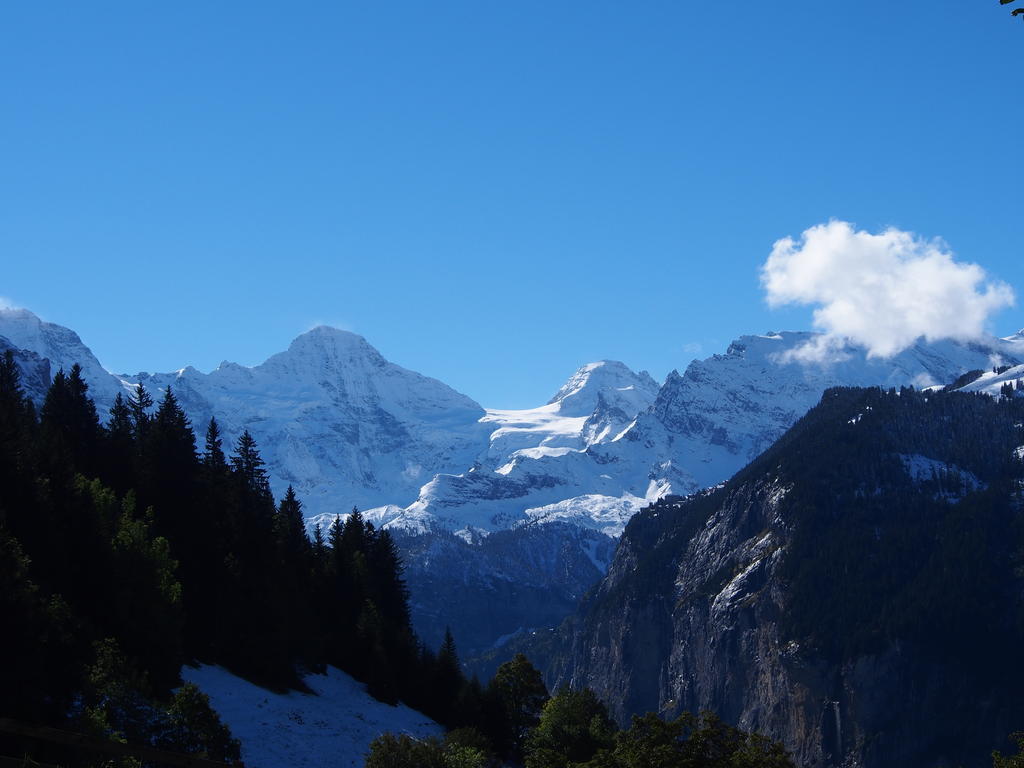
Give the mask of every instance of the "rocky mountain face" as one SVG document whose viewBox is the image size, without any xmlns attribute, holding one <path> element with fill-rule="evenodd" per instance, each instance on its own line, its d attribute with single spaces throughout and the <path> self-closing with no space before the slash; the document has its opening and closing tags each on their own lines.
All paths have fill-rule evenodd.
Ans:
<svg viewBox="0 0 1024 768">
<path fill-rule="evenodd" d="M 1024 724 L 1019 649 L 1024 633 L 1021 569 L 1024 455 L 1024 398 L 997 401 L 954 392 L 883 394 L 877 390 L 833 390 L 778 443 L 722 487 L 681 500 L 661 501 L 634 517 L 627 526 L 607 575 L 585 600 L 578 615 L 533 647 L 546 664 L 549 684 L 590 685 L 622 721 L 633 713 L 714 710 L 728 721 L 783 741 L 801 766 L 984 766 L 993 748 L 1006 749 L 1006 735 Z"/>
<path fill-rule="evenodd" d="M 24 378 L 23 385 L 37 403 L 41 403 L 53 375 L 62 368 L 67 373 L 75 363 L 81 365 L 83 378 L 102 413 L 106 413 L 116 394 L 123 387 L 117 379 L 105 370 L 92 352 L 74 331 L 59 325 L 42 320 L 28 310 L 0 308 L 0 335 L 12 349 L 46 361 L 48 369 L 45 376 L 38 366 Z"/>
<path fill-rule="evenodd" d="M 545 525 L 528 525 L 467 539 L 441 529 L 429 535 L 395 532 L 395 539 L 406 561 L 406 577 L 411 587 L 411 606 L 418 636 L 430 647 L 439 647 L 448 626 L 457 634 L 460 649 L 466 659 L 485 652 L 527 628 L 555 626 L 573 611 L 585 592 L 604 575 L 617 541 L 596 531 L 562 522 Z"/>
<path fill-rule="evenodd" d="M 738 338 L 724 354 L 691 363 L 682 374 L 672 372 L 663 385 L 612 360 L 582 366 L 545 406 L 524 410 L 487 410 L 441 383 L 386 361 L 364 338 L 321 326 L 298 337 L 287 350 L 252 368 L 226 362 L 207 374 L 188 366 L 172 373 L 111 375 L 73 331 L 44 321 L 26 310 L 0 310 L 0 333 L 17 352 L 26 384 L 40 402 L 51 374 L 78 362 L 103 419 L 116 395 L 142 382 L 157 399 L 169 385 L 194 424 L 199 440 L 211 415 L 219 420 L 228 447 L 245 428 L 256 437 L 278 498 L 292 484 L 304 505 L 310 529 L 318 522 L 326 530 L 333 518 L 358 505 L 372 522 L 402 533 L 417 626 L 428 637 L 437 630 L 433 607 L 447 574 L 468 603 L 509 608 L 504 619 L 495 612 L 487 626 L 491 643 L 506 634 L 553 624 L 554 606 L 567 613 L 571 598 L 595 583 L 603 567 L 590 554 L 611 545 L 635 512 L 669 494 L 687 494 L 722 481 L 769 446 L 805 412 L 828 386 L 847 384 L 891 386 L 945 384 L 967 371 L 1024 363 L 1024 335 L 977 344 L 920 344 L 889 360 L 874 359 L 855 348 L 832 350 L 830 359 L 809 361 L 797 353 L 816 337 L 805 333 L 776 333 Z M 454 577 L 461 570 L 435 567 L 426 554 L 436 546 L 450 547 L 450 533 L 459 533 L 459 559 L 480 578 Z M 534 542 L 547 534 L 542 550 L 558 554 L 547 572 L 533 570 L 528 549 L 509 542 L 518 537 Z M 515 608 L 503 587 L 513 574 L 530 575 L 533 597 Z M 483 542 L 498 532 L 528 530 L 494 540 L 524 559 L 516 566 L 498 563 Z M 466 623 L 453 622 L 456 638 L 469 650 L 483 642 L 467 613 Z M 976 386 L 1000 386 L 987 378 Z M 551 593 L 541 598 L 543 579 Z"/>
<path fill-rule="evenodd" d="M 440 382 L 388 362 L 359 335 L 321 326 L 297 337 L 287 350 L 252 368 L 225 362 L 209 374 L 187 367 L 173 373 L 118 375 L 108 373 L 73 331 L 41 320 L 26 310 L 0 310 L 0 332 L 14 347 L 35 353 L 49 361 L 50 374 L 78 363 L 103 420 L 118 392 L 126 394 L 141 381 L 156 399 L 170 386 L 192 423 L 200 443 L 209 418 L 217 417 L 228 448 L 246 428 L 255 436 L 269 471 L 274 492 L 279 497 L 293 484 L 310 515 L 329 514 L 388 503 L 407 503 L 416 498 L 420 486 L 437 473 L 464 471 L 487 446 L 490 429 L 480 421 L 485 409 Z M 47 387 L 26 382 L 39 401 Z"/>
<path fill-rule="evenodd" d="M 371 511 L 370 517 L 387 526 L 423 531 L 439 523 L 449 529 L 499 530 L 528 521 L 566 520 L 616 537 L 633 513 L 667 494 L 685 495 L 724 481 L 777 440 L 830 386 L 932 386 L 948 384 L 966 371 L 1024 364 L 1024 338 L 1018 336 L 969 344 L 947 341 L 917 344 L 891 358 L 873 358 L 858 347 L 832 349 L 826 359 L 809 359 L 801 355 L 817 334 L 786 332 L 741 337 L 723 354 L 690 363 L 682 374 L 672 371 L 656 393 L 645 374 L 633 374 L 618 363 L 593 364 L 580 370 L 548 405 L 529 411 L 489 411 L 484 420 L 496 425 L 488 452 L 471 472 L 436 477 L 422 487 L 415 503 Z M 595 410 L 581 416 L 592 403 Z"/>
<path fill-rule="evenodd" d="M 42 401 L 42 396 L 49 386 L 52 379 L 50 364 L 49 360 L 31 351 L 17 347 L 5 337 L 0 336 L 0 355 L 5 355 L 9 351 L 12 355 L 19 372 L 22 384 L 28 392 L 33 393 L 35 403 L 38 407 Z"/>
</svg>

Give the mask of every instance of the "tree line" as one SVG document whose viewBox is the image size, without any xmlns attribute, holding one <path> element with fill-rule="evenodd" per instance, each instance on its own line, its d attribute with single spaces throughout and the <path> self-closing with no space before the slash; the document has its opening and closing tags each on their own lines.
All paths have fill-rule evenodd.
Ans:
<svg viewBox="0 0 1024 768">
<path fill-rule="evenodd" d="M 303 688 L 302 674 L 334 665 L 362 681 L 376 698 L 393 703 L 401 700 L 445 725 L 456 723 L 457 700 L 470 683 L 463 678 L 451 637 L 437 653 L 420 645 L 412 629 L 400 557 L 390 534 L 366 521 L 358 510 L 307 537 L 300 500 L 291 488 L 276 502 L 255 438 L 247 431 L 227 450 L 215 418 L 207 424 L 202 447 L 170 387 L 157 402 L 141 384 L 125 396 L 118 394 L 107 419 L 101 420 L 78 366 L 57 373 L 39 409 L 22 389 L 18 368 L 10 352 L 0 360 L 0 615 L 5 618 L 0 640 L 0 715 L 32 723 L 76 728 L 109 738 L 138 740 L 167 747 L 166 734 L 179 733 L 177 749 L 224 757 L 237 756 L 237 745 L 215 717 L 202 695 L 190 685 L 179 689 L 182 663 L 216 663 L 271 689 Z"/>
<path fill-rule="evenodd" d="M 365 768 L 489 768 L 509 764 L 535 768 L 755 768 L 793 768 L 793 762 L 779 743 L 725 724 L 711 712 L 695 716 L 687 712 L 668 722 L 653 713 L 633 717 L 630 728 L 619 730 L 603 703 L 589 687 L 575 690 L 564 686 L 550 697 L 541 676 L 524 655 L 518 654 L 514 659 L 501 665 L 479 700 L 482 705 L 475 725 L 466 723 L 448 732 L 443 739 L 416 740 L 406 735 L 383 734 L 372 743 Z"/>
</svg>

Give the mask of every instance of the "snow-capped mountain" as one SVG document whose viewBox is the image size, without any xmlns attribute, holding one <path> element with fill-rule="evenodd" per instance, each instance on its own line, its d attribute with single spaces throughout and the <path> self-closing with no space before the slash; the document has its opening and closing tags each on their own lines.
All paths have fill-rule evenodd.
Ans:
<svg viewBox="0 0 1024 768">
<path fill-rule="evenodd" d="M 13 348 L 33 353 L 48 361 L 50 377 L 62 368 L 67 373 L 75 363 L 81 365 L 83 378 L 88 385 L 92 396 L 103 414 L 122 386 L 118 379 L 105 370 L 92 352 L 74 331 L 62 326 L 42 320 L 29 310 L 0 308 L 0 337 L 6 338 Z M 45 388 L 38 388 L 39 381 L 26 381 L 26 387 L 40 399 L 45 393 Z"/>
<path fill-rule="evenodd" d="M 287 350 L 252 368 L 225 362 L 207 375 L 189 366 L 172 373 L 115 376 L 106 371 L 73 331 L 41 320 L 26 310 L 0 310 L 0 337 L 6 337 L 15 348 L 29 350 L 50 361 L 50 374 L 78 362 L 103 419 L 116 395 L 142 382 L 158 400 L 169 385 L 194 425 L 200 441 L 210 416 L 217 416 L 228 447 L 247 428 L 257 439 L 278 496 L 292 483 L 310 514 L 335 514 L 353 508 L 414 501 L 422 484 L 438 473 L 464 471 L 487 449 L 490 428 L 480 422 L 484 408 L 440 382 L 388 362 L 359 335 L 321 326 L 297 337 Z M 31 389 L 41 399 L 41 388 Z"/>
<path fill-rule="evenodd" d="M 487 419 L 505 418 L 522 446 L 530 429 L 546 436 L 536 447 L 491 452 L 507 456 L 499 466 L 478 465 L 465 474 L 437 476 L 423 486 L 416 501 L 405 508 L 389 507 L 369 512 L 380 524 L 421 531 L 438 524 L 451 529 L 497 530 L 530 522 L 568 521 L 617 536 L 631 515 L 653 500 L 669 494 L 685 494 L 722 482 L 767 448 L 820 399 L 821 393 L 830 386 L 927 386 L 950 383 L 965 371 L 1024 362 L 1024 335 L 989 340 L 984 343 L 921 342 L 891 358 L 869 357 L 865 350 L 852 346 L 833 350 L 829 360 L 808 360 L 798 353 L 817 337 L 813 333 L 788 332 L 742 337 L 731 344 L 726 353 L 691 363 L 682 374 L 672 371 L 649 406 L 643 406 L 652 389 L 633 386 L 627 411 L 610 404 L 606 390 L 597 389 L 592 413 L 584 418 L 557 396 L 548 406 L 525 412 L 489 412 Z M 587 434 L 584 424 L 597 422 L 614 411 L 614 427 Z M 575 375 L 559 394 L 576 393 L 586 368 Z M 1015 367 L 986 383 L 997 391 L 1004 378 L 1022 375 Z M 506 440 L 504 425 L 491 443 Z"/>
<path fill-rule="evenodd" d="M 647 372 L 635 373 L 618 361 L 600 361 L 582 366 L 545 406 L 524 410 L 488 410 L 481 421 L 492 428 L 488 448 L 467 472 L 437 475 L 423 486 L 416 501 L 404 508 L 392 505 L 367 511 L 367 517 L 378 524 L 421 533 L 438 526 L 452 530 L 472 529 L 481 532 L 499 530 L 531 520 L 545 522 L 568 521 L 616 535 L 630 515 L 646 503 L 642 493 L 638 498 L 626 490 L 618 480 L 597 465 L 587 453 L 593 446 L 618 437 L 640 413 L 654 403 L 660 387 Z"/>
<path fill-rule="evenodd" d="M 208 374 L 187 367 L 173 373 L 112 376 L 72 331 L 43 321 L 25 310 L 0 310 L 0 344 L 13 346 L 27 386 L 40 399 L 51 374 L 78 361 L 103 417 L 116 394 L 142 381 L 156 397 L 170 385 L 200 434 L 211 415 L 220 421 L 227 445 L 246 428 L 256 436 L 278 497 L 292 483 L 305 505 L 309 523 L 325 525 L 357 504 L 371 521 L 402 533 L 417 627 L 429 637 L 450 612 L 446 596 L 461 593 L 469 604 L 495 606 L 487 628 L 494 638 L 543 623 L 599 579 L 606 558 L 593 554 L 608 550 L 634 512 L 668 494 L 684 494 L 722 482 L 769 446 L 819 400 L 828 386 L 929 386 L 949 384 L 970 370 L 984 373 L 963 388 L 998 393 L 1003 383 L 1024 375 L 1024 334 L 972 343 L 918 343 L 892 358 L 870 358 L 862 348 L 831 348 L 827 361 L 798 354 L 818 337 L 809 333 L 773 333 L 738 338 L 724 354 L 692 362 L 682 373 L 672 372 L 660 387 L 650 376 L 609 360 L 582 366 L 545 406 L 524 410 L 487 410 L 441 383 L 390 363 L 360 336 L 322 326 L 301 335 L 284 351 L 253 368 L 226 362 Z M 547 552 L 530 588 L 541 595 L 548 573 L 551 600 L 529 600 L 544 611 L 510 610 L 501 590 L 517 591 L 505 576 L 530 566 L 528 553 Z M 471 545 L 496 531 L 508 531 L 491 548 L 451 545 L 452 532 Z M 485 634 L 455 623 L 455 637 L 468 636 L 478 651 Z M 445 561 L 429 537 L 447 537 Z"/>
<path fill-rule="evenodd" d="M 352 508 L 413 500 L 423 483 L 439 472 L 461 471 L 472 465 L 487 443 L 488 428 L 479 422 L 485 411 L 477 403 L 440 382 L 390 363 L 360 335 L 320 326 L 297 337 L 287 350 L 252 368 L 226 362 L 207 375 L 188 367 L 174 374 L 140 375 L 136 378 L 155 391 L 170 386 L 195 424 L 203 425 L 214 415 L 230 439 L 249 428 L 259 443 L 279 496 L 290 483 L 301 497 L 308 514 L 335 514 Z"/>
<path fill-rule="evenodd" d="M 816 334 L 791 332 L 744 336 L 732 343 L 726 353 L 690 363 L 683 373 L 671 372 L 661 387 L 646 372 L 636 373 L 617 361 L 602 361 L 582 366 L 545 405 L 529 410 L 487 410 L 442 383 L 388 362 L 362 336 L 321 326 L 297 337 L 287 350 L 252 368 L 226 362 L 208 374 L 189 367 L 166 374 L 110 375 L 74 331 L 41 320 L 26 310 L 0 310 L 0 335 L 22 354 L 22 366 L 40 380 L 45 360 L 53 372 L 78 362 L 103 415 L 117 393 L 142 382 L 157 395 L 170 385 L 200 434 L 211 416 L 216 416 L 229 443 L 246 428 L 257 437 L 278 495 L 291 483 L 304 501 L 309 518 L 324 523 L 357 505 L 376 523 L 415 533 L 435 528 L 486 533 L 528 523 L 569 522 L 615 536 L 638 509 L 667 494 L 684 494 L 723 481 L 770 445 L 832 386 L 926 386 L 949 383 L 968 370 L 1010 367 L 998 374 L 986 374 L 966 389 L 993 391 L 1024 374 L 1024 333 L 977 343 L 921 342 L 891 358 L 873 358 L 856 346 L 831 350 L 829 360 L 809 360 L 797 353 L 815 340 Z"/>
</svg>

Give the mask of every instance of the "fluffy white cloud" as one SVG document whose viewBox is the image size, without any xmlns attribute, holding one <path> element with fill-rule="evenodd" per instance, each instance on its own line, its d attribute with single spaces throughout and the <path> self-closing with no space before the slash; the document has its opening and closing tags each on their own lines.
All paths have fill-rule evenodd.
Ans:
<svg viewBox="0 0 1024 768">
<path fill-rule="evenodd" d="M 921 239 L 912 233 L 891 228 L 879 234 L 856 230 L 849 222 L 834 221 L 809 228 L 796 240 L 788 237 L 776 242 L 761 270 L 761 281 L 771 308 L 789 304 L 818 305 L 813 316 L 816 327 L 826 335 L 797 355 L 806 359 L 823 359 L 836 352 L 847 340 L 866 347 L 870 356 L 889 357 L 912 345 L 918 338 L 968 340 L 984 335 L 988 319 L 994 313 L 1014 303 L 1014 293 L 1007 283 L 989 279 L 980 265 L 954 261 L 954 255 L 942 241 Z"/>
</svg>

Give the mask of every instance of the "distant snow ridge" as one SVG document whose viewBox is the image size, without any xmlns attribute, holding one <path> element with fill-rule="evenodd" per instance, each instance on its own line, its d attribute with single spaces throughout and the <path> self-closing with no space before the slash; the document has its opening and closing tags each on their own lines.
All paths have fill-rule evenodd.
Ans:
<svg viewBox="0 0 1024 768">
<path fill-rule="evenodd" d="M 888 359 L 869 357 L 863 347 L 838 348 L 829 363 L 810 362 L 788 353 L 815 339 L 816 333 L 786 332 L 740 337 L 723 354 L 692 362 L 682 374 L 672 372 L 656 394 L 643 374 L 633 374 L 619 364 L 595 364 L 579 370 L 548 405 L 529 411 L 489 411 L 485 419 L 496 424 L 487 458 L 467 473 L 438 476 L 423 486 L 416 501 L 404 508 L 391 507 L 367 513 L 380 524 L 423 532 L 435 526 L 486 532 L 538 521 L 567 521 L 616 536 L 634 512 L 667 494 L 686 494 L 724 481 L 772 444 L 832 386 L 926 386 L 949 383 L 966 370 L 990 368 L 993 360 L 1019 365 L 1024 358 L 1024 335 L 967 344 L 949 341 L 917 344 Z M 607 423 L 607 428 L 588 434 L 586 424 Z M 582 415 L 591 402 L 595 410 Z"/>
<path fill-rule="evenodd" d="M 173 373 L 114 377 L 105 370 L 73 331 L 42 321 L 27 310 L 0 310 L 0 337 L 49 361 L 52 371 L 79 362 L 104 417 L 115 394 L 141 381 L 157 395 L 171 385 L 200 436 L 211 415 L 217 417 L 229 443 L 246 428 L 257 438 L 278 496 L 292 483 L 305 504 L 310 523 L 327 523 L 357 504 L 374 523 L 418 533 L 441 528 L 472 536 L 527 524 L 562 521 L 616 536 L 634 512 L 666 494 L 685 494 L 725 480 L 770 445 L 817 401 L 829 386 L 927 386 L 948 384 L 966 370 L 1008 367 L 1002 374 L 987 373 L 965 389 L 997 393 L 1003 382 L 1024 376 L 1024 333 L 980 343 L 918 343 L 891 358 L 869 358 L 862 347 L 835 348 L 829 362 L 808 362 L 790 353 L 818 337 L 812 333 L 789 332 L 742 336 L 720 355 L 692 362 L 682 374 L 673 371 L 660 387 L 646 372 L 635 373 L 619 361 L 601 361 L 580 367 L 545 406 L 523 410 L 487 410 L 442 383 L 388 362 L 362 336 L 321 326 L 297 337 L 287 350 L 252 368 L 226 362 L 207 375 L 189 366 Z M 25 356 L 23 363 L 39 377 L 44 362 Z"/>
<path fill-rule="evenodd" d="M 83 378 L 89 387 L 91 396 L 100 404 L 109 405 L 122 386 L 118 379 L 105 370 L 88 347 L 82 341 L 77 333 L 65 327 L 44 321 L 26 309 L 10 309 L 0 307 L 0 336 L 5 337 L 16 348 L 33 352 L 49 361 L 51 377 L 61 369 L 68 373 L 75 363 L 81 365 Z M 35 392 L 39 397 L 46 392 Z M 101 407 L 101 413 L 105 413 L 105 409 Z"/>
<path fill-rule="evenodd" d="M 34 352 L 50 361 L 50 374 L 79 362 L 103 420 L 118 392 L 125 392 L 141 381 L 156 398 L 170 385 L 191 420 L 200 442 L 210 416 L 217 416 L 228 448 L 248 428 L 256 438 L 271 477 L 273 491 L 280 497 L 289 483 L 294 485 L 309 514 L 324 514 L 389 503 L 407 504 L 415 499 L 422 484 L 438 473 L 464 471 L 487 449 L 491 428 L 479 421 L 485 412 L 477 403 L 440 382 L 388 362 L 359 335 L 321 326 L 295 338 L 289 349 L 252 368 L 226 362 L 207 375 L 189 366 L 172 373 L 115 376 L 106 371 L 73 331 L 43 321 L 26 310 L 0 310 L 0 334 L 16 347 Z M 33 391 L 40 400 L 44 391 Z"/>
</svg>

